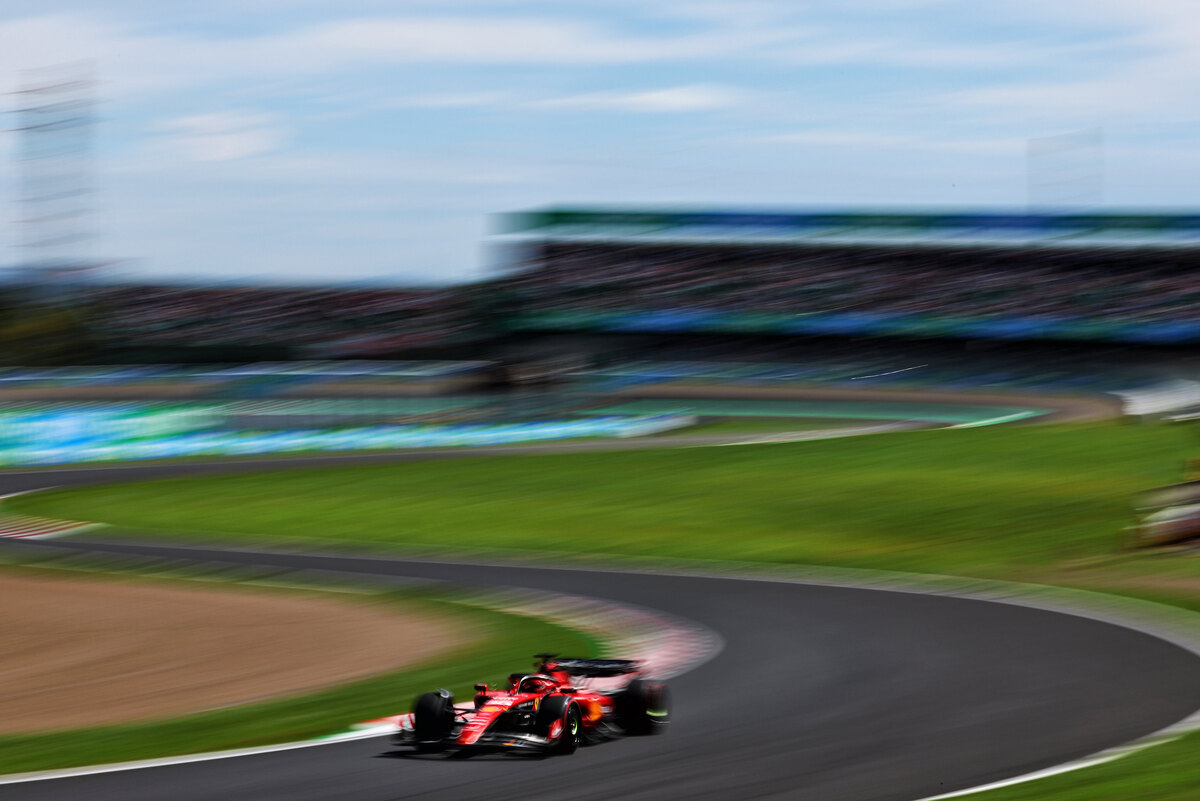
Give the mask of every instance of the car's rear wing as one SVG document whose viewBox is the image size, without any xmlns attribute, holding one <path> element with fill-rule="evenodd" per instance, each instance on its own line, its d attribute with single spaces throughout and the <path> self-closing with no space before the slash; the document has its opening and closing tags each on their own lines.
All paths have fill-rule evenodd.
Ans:
<svg viewBox="0 0 1200 801">
<path fill-rule="evenodd" d="M 555 669 L 565 671 L 572 676 L 593 678 L 618 676 L 638 672 L 642 666 L 635 660 L 614 659 L 563 658 L 554 658 Z"/>
</svg>

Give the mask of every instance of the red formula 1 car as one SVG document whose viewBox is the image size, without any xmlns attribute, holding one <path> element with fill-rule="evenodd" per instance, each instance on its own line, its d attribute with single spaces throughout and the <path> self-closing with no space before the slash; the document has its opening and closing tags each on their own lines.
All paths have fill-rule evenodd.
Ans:
<svg viewBox="0 0 1200 801">
<path fill-rule="evenodd" d="M 411 714 L 402 716 L 393 742 L 426 751 L 478 748 L 505 749 L 567 754 L 574 752 L 580 744 L 622 735 L 656 734 L 664 730 L 669 720 L 669 694 L 665 684 L 643 678 L 640 664 L 632 660 L 560 658 L 552 654 L 538 654 L 533 673 L 511 673 L 505 687 L 492 689 L 485 684 L 477 684 L 473 704 L 455 705 L 450 691 L 440 690 L 417 697 Z"/>
</svg>

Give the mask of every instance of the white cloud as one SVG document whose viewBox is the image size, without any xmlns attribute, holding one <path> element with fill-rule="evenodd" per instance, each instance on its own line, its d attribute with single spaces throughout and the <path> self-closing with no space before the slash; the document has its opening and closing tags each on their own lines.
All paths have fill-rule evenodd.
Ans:
<svg viewBox="0 0 1200 801">
<path fill-rule="evenodd" d="M 1135 4 L 1114 0 L 1093 0 L 1085 4 L 1047 4 L 1031 0 L 1018 0 L 1016 8 L 1029 18 L 1060 26 L 1089 38 L 1090 44 L 1078 48 L 1079 59 L 1064 62 L 1077 77 L 1063 79 L 1049 72 L 1025 81 L 1004 80 L 948 94 L 941 100 L 992 114 L 996 119 L 1013 118 L 1041 127 L 1093 125 L 1104 121 L 1157 127 L 1196 119 L 1199 113 L 1194 100 L 1200 89 L 1200 52 L 1194 44 L 1200 37 L 1200 12 L 1193 0 L 1144 0 Z"/>
<path fill-rule="evenodd" d="M 671 113 L 705 111 L 736 105 L 741 99 L 738 93 L 723 87 L 704 85 L 688 85 L 675 87 L 638 91 L 604 91 L 564 96 L 527 102 L 528 107 L 546 109 L 608 110 L 653 113 Z"/>
<path fill-rule="evenodd" d="M 791 34 L 767 29 L 726 32 L 715 30 L 677 34 L 631 34 L 591 21 L 490 16 L 402 16 L 337 20 L 250 36 L 203 37 L 189 34 L 150 33 L 133 26 L 101 21 L 81 14 L 0 20 L 0 74 L 10 76 L 26 68 L 85 58 L 97 61 L 111 90 L 124 93 L 225 80 L 265 79 L 283 75 L 315 75 L 374 65 L 418 63 L 557 65 L 617 64 L 711 58 L 752 51 L 757 47 L 785 39 Z"/>
<path fill-rule="evenodd" d="M 655 58 L 665 44 L 668 52 L 686 47 L 686 42 L 669 43 L 653 39 L 617 36 L 593 24 L 550 20 L 473 17 L 432 17 L 357 18 L 328 22 L 253 40 L 253 47 L 267 56 L 268 63 L 296 66 L 298 61 L 321 67 L 368 62 L 539 63 L 618 63 Z"/>
<path fill-rule="evenodd" d="M 231 86 L 263 83 L 285 77 L 331 76 L 343 71 L 410 63 L 583 66 L 694 61 L 712 65 L 732 59 L 773 61 L 780 65 L 853 64 L 868 66 L 999 68 L 1054 59 L 1059 50 L 1029 45 L 987 45 L 954 39 L 925 41 L 869 26 L 816 26 L 807 19 L 815 13 L 787 14 L 773 12 L 771 4 L 757 3 L 761 10 L 738 6 L 700 16 L 700 23 L 671 33 L 617 26 L 596 11 L 587 16 L 508 17 L 497 15 L 404 15 L 337 19 L 303 26 L 283 26 L 255 35 L 200 36 L 193 33 L 151 31 L 82 14 L 46 16 L 0 21 L 0 85 L 22 68 L 83 58 L 95 59 L 107 91 L 122 96 L 206 84 Z M 445 96 L 443 107 L 485 106 L 482 98 Z M 629 101 L 649 105 L 670 102 L 651 97 Z M 431 106 L 439 101 L 436 93 L 424 98 Z"/>
<path fill-rule="evenodd" d="M 172 118 L 163 122 L 158 126 L 168 137 L 169 144 L 188 160 L 205 162 L 235 160 L 268 153 L 279 148 L 285 138 L 283 131 L 267 116 L 235 112 L 220 112 Z"/>
<path fill-rule="evenodd" d="M 400 96 L 378 104 L 384 108 L 458 109 L 496 107 L 514 103 L 513 94 L 506 92 L 485 92 L 455 92 L 423 93 Z"/>
<path fill-rule="evenodd" d="M 698 84 L 639 90 L 608 90 L 547 97 L 532 97 L 512 92 L 457 92 L 416 94 L 397 97 L 377 105 L 383 108 L 458 109 L 477 108 L 512 108 L 547 111 L 605 111 L 643 113 L 679 113 L 705 111 L 730 107 L 745 102 L 746 93 L 719 86 Z"/>
<path fill-rule="evenodd" d="M 940 100 L 946 104 L 989 114 L 991 119 L 1020 121 L 1036 130 L 1049 128 L 1091 126 L 1112 123 L 1156 127 L 1196 120 L 1200 112 L 1194 102 L 1200 87 L 1200 61 L 1194 53 L 1166 53 L 1098 75 L 1073 81 L 1009 83 L 970 89 L 946 94 Z"/>
<path fill-rule="evenodd" d="M 179 142 L 172 138 L 158 146 L 109 163 L 109 172 L 116 181 L 161 181 L 168 176 L 171 180 L 196 186 L 223 187 L 242 198 L 241 202 L 252 202 L 257 193 L 267 204 L 274 202 L 270 193 L 292 194 L 298 191 L 330 191 L 346 202 L 357 195 L 374 203 L 383 197 L 390 204 L 410 202 L 418 208 L 429 201 L 431 190 L 439 188 L 456 191 L 454 187 L 465 187 L 468 192 L 480 186 L 518 185 L 540 179 L 545 170 L 532 162 L 501 161 L 467 154 L 439 155 L 389 152 L 335 151 L 282 152 L 265 153 L 251 161 L 228 164 L 211 163 L 184 169 L 178 158 Z M 210 128 L 207 118 L 227 115 L 201 115 L 195 128 L 218 129 L 216 124 Z M 202 148 L 202 154 L 225 152 L 215 145 L 210 151 Z"/>
<path fill-rule="evenodd" d="M 962 153 L 993 154 L 1024 154 L 1025 141 L 1020 139 L 970 138 L 955 138 L 863 131 L 821 129 L 750 137 L 750 141 L 768 144 L 789 145 L 800 147 L 839 147 L 878 151 L 891 150 L 953 151 Z"/>
</svg>

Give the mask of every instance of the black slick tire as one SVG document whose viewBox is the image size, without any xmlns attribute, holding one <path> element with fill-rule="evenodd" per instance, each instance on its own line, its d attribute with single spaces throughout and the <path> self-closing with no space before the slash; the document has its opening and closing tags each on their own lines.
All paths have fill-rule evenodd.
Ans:
<svg viewBox="0 0 1200 801">
<path fill-rule="evenodd" d="M 454 725 L 453 697 L 436 691 L 420 695 L 413 704 L 413 728 L 417 743 L 417 749 L 421 751 L 433 751 L 442 750 Z"/>
<path fill-rule="evenodd" d="M 574 753 L 583 741 L 582 716 L 578 705 L 567 696 L 553 696 L 543 700 L 538 709 L 538 729 L 547 737 L 555 722 L 561 722 L 562 730 L 559 739 L 548 746 L 548 753 L 564 755 Z"/>
<path fill-rule="evenodd" d="M 626 734 L 638 736 L 664 733 L 670 718 L 670 695 L 667 687 L 664 683 L 635 679 L 615 700 L 617 723 Z"/>
</svg>

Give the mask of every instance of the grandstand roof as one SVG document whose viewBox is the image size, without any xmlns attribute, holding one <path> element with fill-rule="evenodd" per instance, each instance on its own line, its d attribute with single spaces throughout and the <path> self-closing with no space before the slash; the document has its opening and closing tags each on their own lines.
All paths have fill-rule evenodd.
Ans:
<svg viewBox="0 0 1200 801">
<path fill-rule="evenodd" d="M 927 213 L 861 211 L 814 211 L 792 212 L 708 210 L 676 211 L 632 209 L 549 208 L 501 215 L 500 232 L 504 235 L 545 239 L 654 242 L 765 242 L 843 245 L 980 245 L 1024 247 L 1200 248 L 1200 214 L 1092 213 L 1030 213 L 1011 211 L 971 212 L 950 211 Z"/>
</svg>

